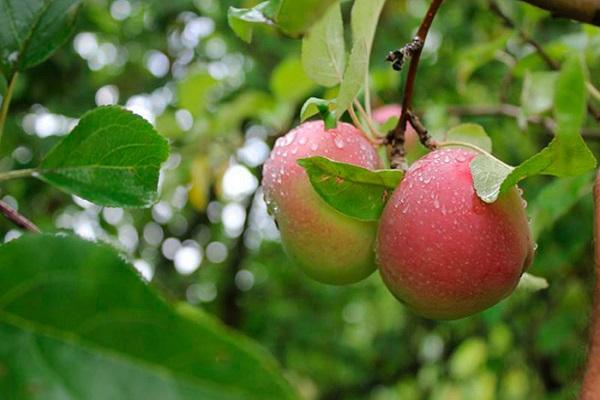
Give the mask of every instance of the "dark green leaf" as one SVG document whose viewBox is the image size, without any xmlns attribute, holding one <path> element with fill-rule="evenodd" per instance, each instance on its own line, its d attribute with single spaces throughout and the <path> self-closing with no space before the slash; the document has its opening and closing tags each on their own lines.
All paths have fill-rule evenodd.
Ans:
<svg viewBox="0 0 600 400">
<path fill-rule="evenodd" d="M 480 125 L 472 123 L 463 123 L 449 130 L 446 134 L 446 140 L 449 141 L 463 142 L 471 144 L 487 152 L 492 152 L 492 143 L 484 128 Z"/>
<path fill-rule="evenodd" d="M 324 157 L 311 157 L 298 160 L 299 164 L 305 169 L 316 192 L 331 206 L 345 215 L 364 221 L 377 221 L 389 197 L 404 176 L 401 170 L 382 170 L 374 171 L 354 165 L 334 161 Z"/>
<path fill-rule="evenodd" d="M 167 141 L 157 133 L 151 125 L 141 117 L 117 106 L 109 106 L 95 109 L 85 114 L 71 133 L 62 140 L 42 161 L 38 176 L 43 180 L 65 191 L 75 194 L 99 205 L 125 207 L 141 207 L 151 205 L 156 197 L 157 184 L 161 163 L 167 159 L 169 152 Z"/>
<path fill-rule="evenodd" d="M 72 236 L 27 235 L 0 247 L 0 358 L 3 372 L 0 376 L 0 393 L 8 399 L 33 400 L 109 400 L 118 399 L 177 400 L 292 399 L 296 397 L 278 372 L 273 360 L 254 344 L 228 330 L 206 315 L 187 309 L 177 312 L 159 298 L 138 276 L 134 269 L 108 246 L 96 244 Z"/>
<path fill-rule="evenodd" d="M 340 5 L 336 5 L 331 7 L 322 19 L 314 25 L 310 31 L 304 38 L 302 44 L 302 62 L 304 69 L 310 78 L 317 83 L 323 86 L 330 87 L 340 83 L 344 74 L 346 53 L 345 54 L 344 31 Z"/>
<path fill-rule="evenodd" d="M 559 177 L 576 176 L 594 169 L 597 161 L 579 133 L 585 119 L 586 107 L 586 95 L 584 66 L 580 56 L 576 55 L 568 59 L 561 70 L 556 83 L 555 94 L 556 136 L 548 146 L 512 170 L 500 166 L 499 161 L 488 155 L 481 155 L 472 160 L 471 167 L 475 188 L 480 198 L 487 202 L 493 202 L 500 195 L 524 178 L 539 174 L 555 175 Z"/>
<path fill-rule="evenodd" d="M 556 180 L 544 186 L 544 187 L 530 203 L 528 208 L 532 223 L 531 224 L 532 232 L 534 239 L 538 238 L 541 232 L 552 227 L 556 221 L 569 212 L 570 209 L 583 197 L 591 193 L 593 185 L 593 176 L 590 174 L 585 174 L 580 176 L 572 178 L 567 178 Z"/>
<path fill-rule="evenodd" d="M 7 88 L 7 83 L 6 79 L 2 73 L 0 71 L 0 96 L 4 96 L 5 93 Z M 1 105 L 1 101 L 0 103 Z"/>
<path fill-rule="evenodd" d="M 5 71 L 24 70 L 33 67 L 46 59 L 58 48 L 62 45 L 71 33 L 74 25 L 77 8 L 82 0 L 0 0 L 0 65 Z"/>
</svg>

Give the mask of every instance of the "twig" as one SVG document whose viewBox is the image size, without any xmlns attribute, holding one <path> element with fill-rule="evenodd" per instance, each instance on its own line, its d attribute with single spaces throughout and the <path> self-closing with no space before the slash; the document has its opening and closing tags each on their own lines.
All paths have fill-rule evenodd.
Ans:
<svg viewBox="0 0 600 400">
<path fill-rule="evenodd" d="M 0 110 L 0 141 L 2 136 L 4 128 L 8 113 L 9 107 L 14 89 L 15 84 L 17 79 L 18 73 L 14 72 L 10 78 L 7 88 L 2 101 L 2 106 Z"/>
<path fill-rule="evenodd" d="M 30 177 L 34 175 L 34 174 L 39 170 L 31 168 L 33 169 L 27 169 L 13 170 L 5 172 L 0 172 L 0 181 L 2 181 L 19 178 Z"/>
<path fill-rule="evenodd" d="M 388 133 L 386 141 L 388 145 L 388 150 L 390 157 L 391 168 L 403 168 L 407 165 L 404 159 L 404 136 L 412 105 L 412 100 L 416 75 L 421 54 L 426 38 L 435 16 L 443 0 L 432 0 L 426 15 L 419 28 L 416 36 L 411 43 L 396 52 L 392 52 L 390 56 L 396 55 L 396 59 L 393 60 L 395 68 L 400 54 L 403 58 L 401 64 L 407 53 L 411 58 L 404 91 L 402 105 L 402 109 L 398 123 L 394 129 Z"/>
<path fill-rule="evenodd" d="M 494 0 L 490 0 L 489 3 L 490 10 L 496 14 L 503 22 L 505 26 L 514 30 L 518 33 L 522 40 L 533 47 L 548 67 L 552 70 L 560 70 L 560 65 L 558 62 L 551 58 L 549 54 L 545 51 L 541 44 L 535 40 L 526 32 L 518 28 L 514 22 L 505 14 Z M 600 111 L 596 110 L 592 104 L 588 103 L 587 108 L 590 115 L 596 119 L 596 121 L 600 122 Z M 589 80 L 586 84 L 586 88 L 592 96 L 599 94 L 598 90 Z"/>
<path fill-rule="evenodd" d="M 520 110 L 517 106 L 509 104 L 499 104 L 501 105 L 481 106 L 454 106 L 447 109 L 450 114 L 457 116 L 492 116 L 507 117 L 517 119 L 520 117 Z M 552 118 L 539 116 L 540 115 L 532 115 L 527 117 L 527 122 L 532 124 L 541 126 L 550 134 L 554 135 L 555 133 L 556 123 Z M 597 140 L 600 139 L 600 130 L 584 129 L 580 132 L 584 137 Z"/>
<path fill-rule="evenodd" d="M 35 233 L 41 233 L 40 229 L 36 225 L 21 214 L 15 209 L 5 202 L 0 200 L 0 212 L 9 220 L 16 225 L 22 228 Z"/>
<path fill-rule="evenodd" d="M 418 135 L 420 140 L 428 149 L 433 149 L 437 146 L 429 134 L 428 131 L 417 116 L 410 110 L 407 113 L 410 124 L 414 128 Z"/>
</svg>

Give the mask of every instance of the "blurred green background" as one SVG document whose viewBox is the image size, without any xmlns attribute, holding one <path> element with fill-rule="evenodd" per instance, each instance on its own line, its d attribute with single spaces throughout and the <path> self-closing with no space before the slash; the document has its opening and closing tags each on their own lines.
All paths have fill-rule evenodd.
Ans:
<svg viewBox="0 0 600 400">
<path fill-rule="evenodd" d="M 171 300 L 184 300 L 213 314 L 232 327 L 255 339 L 276 356 L 287 377 L 306 399 L 572 399 L 577 395 L 585 354 L 592 285 L 592 175 L 571 179 L 534 178 L 522 183 L 538 245 L 537 257 L 529 272 L 547 278 L 551 287 L 536 293 L 519 292 L 484 313 L 454 322 L 434 322 L 415 316 L 395 300 L 385 288 L 377 274 L 351 287 L 332 287 L 312 282 L 293 266 L 282 251 L 276 227 L 266 212 L 259 185 L 261 167 L 275 138 L 298 123 L 299 108 L 306 97 L 328 95 L 304 75 L 299 59 L 300 41 L 288 38 L 271 29 L 260 28 L 250 46 L 239 40 L 227 26 L 227 7 L 255 5 L 252 1 L 208 0 L 87 0 L 81 11 L 73 37 L 50 60 L 20 76 L 0 154 L 1 169 L 32 167 L 74 125 L 83 112 L 97 105 L 118 103 L 144 116 L 172 143 L 172 154 L 163 173 L 160 202 L 147 211 L 101 208 L 33 180 L 6 182 L 0 196 L 46 230 L 71 230 L 84 237 L 111 241 L 127 255 L 145 278 Z M 552 136 L 539 124 L 527 123 L 528 117 L 547 114 L 553 100 L 547 65 L 516 30 L 506 28 L 485 1 L 446 1 L 428 37 L 417 79 L 415 107 L 434 136 L 463 121 L 482 123 L 493 139 L 495 155 L 514 166 L 547 144 Z M 600 85 L 600 29 L 559 19 L 518 1 L 502 0 L 499 4 L 523 32 L 539 41 L 558 63 L 573 51 L 585 54 L 592 84 Z M 429 3 L 424 0 L 388 0 L 378 27 L 370 66 L 374 101 L 377 105 L 400 101 L 403 74 L 395 73 L 384 60 L 387 53 L 411 39 Z M 600 130 L 590 117 L 585 139 L 598 157 Z M 9 222 L 0 219 L 0 228 L 6 242 L 21 235 Z M 514 116 L 473 115 L 509 104 Z M 348 20 L 350 2 L 344 2 L 344 16 Z"/>
</svg>

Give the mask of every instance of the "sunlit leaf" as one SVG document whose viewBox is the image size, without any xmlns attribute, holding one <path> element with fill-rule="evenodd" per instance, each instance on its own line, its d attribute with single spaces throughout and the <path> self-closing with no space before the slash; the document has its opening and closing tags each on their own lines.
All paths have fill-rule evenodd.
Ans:
<svg viewBox="0 0 600 400">
<path fill-rule="evenodd" d="M 302 44 L 302 62 L 304 69 L 310 78 L 317 83 L 323 86 L 330 87 L 339 84 L 342 80 L 345 68 L 345 60 L 346 56 L 345 49 L 343 24 L 340 6 L 336 5 L 331 7 L 321 20 L 313 26 L 313 27 L 304 38 Z"/>
<path fill-rule="evenodd" d="M 251 42 L 253 33 L 254 26 L 259 25 L 271 26 L 275 24 L 274 20 L 280 4 L 280 0 L 268 0 L 260 3 L 252 8 L 242 8 L 230 7 L 227 16 L 229 25 L 239 38 L 247 42 Z"/>
<path fill-rule="evenodd" d="M 379 17 L 384 4 L 386 0 L 356 0 L 353 5 L 351 18 L 352 34 L 352 48 L 337 100 L 338 118 L 340 118 L 342 113 L 349 108 L 365 82 L 365 77 L 368 72 L 371 49 Z"/>
<path fill-rule="evenodd" d="M 81 197 L 100 205 L 122 207 L 143 207 L 152 204 L 157 196 L 157 187 L 160 168 L 169 155 L 169 147 L 167 141 L 155 131 L 153 127 L 141 117 L 117 106 L 107 106 L 95 109 L 85 114 L 70 134 L 51 150 L 42 162 L 38 174 L 39 178 L 63 190 Z"/>
</svg>

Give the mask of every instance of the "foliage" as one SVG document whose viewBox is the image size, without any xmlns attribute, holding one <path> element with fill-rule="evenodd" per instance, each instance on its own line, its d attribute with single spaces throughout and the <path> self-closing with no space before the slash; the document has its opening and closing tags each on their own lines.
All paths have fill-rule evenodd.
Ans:
<svg viewBox="0 0 600 400">
<path fill-rule="evenodd" d="M 261 384 L 288 393 L 271 360 L 257 346 L 215 323 L 208 313 L 253 339 L 275 356 L 280 370 L 303 399 L 437 399 L 460 398 L 497 399 L 569 399 L 576 393 L 584 356 L 591 288 L 592 238 L 591 175 L 556 179 L 538 175 L 521 181 L 539 247 L 530 272 L 547 280 L 549 288 L 533 293 L 524 289 L 483 313 L 460 321 L 435 323 L 416 317 L 395 301 L 376 275 L 350 288 L 327 287 L 308 280 L 289 264 L 257 188 L 261 164 L 273 140 L 299 121 L 302 102 L 309 97 L 321 98 L 303 116 L 333 113 L 333 120 L 350 118 L 338 101 L 340 77 L 332 74 L 323 52 L 329 47 L 336 49 L 331 60 L 360 72 L 368 61 L 371 91 L 361 90 L 366 78 L 357 72 L 348 99 L 376 105 L 398 102 L 404 77 L 382 62 L 388 52 L 409 41 L 429 2 L 424 0 L 388 0 L 381 11 L 375 32 L 357 32 L 352 1 L 332 2 L 288 2 L 290 7 L 305 3 L 308 7 L 290 10 L 292 23 L 262 9 L 262 25 L 247 25 L 248 14 L 229 15 L 242 25 L 235 31 L 253 43 L 247 46 L 228 26 L 228 8 L 253 9 L 257 1 L 176 0 L 171 2 L 122 0 L 79 2 L 54 0 L 48 10 L 60 18 L 43 29 L 32 29 L 26 18 L 16 37 L 11 35 L 6 13 L 0 11 L 0 93 L 3 97 L 15 69 L 19 71 L 0 147 L 1 172 L 39 168 L 51 151 L 96 106 L 116 104 L 139 113 L 155 126 L 143 138 L 159 148 L 153 160 L 158 164 L 167 156 L 153 129 L 170 140 L 171 153 L 157 182 L 155 172 L 138 187 L 103 175 L 92 183 L 149 194 L 140 205 L 148 205 L 156 192 L 157 203 L 146 209 L 127 209 L 122 195 L 102 201 L 98 196 L 111 194 L 105 188 L 91 196 L 81 191 L 81 182 L 62 188 L 78 196 L 67 195 L 38 180 L 2 180 L 2 198 L 47 231 L 62 230 L 115 246 L 125 262 L 105 245 L 95 245 L 70 236 L 13 239 L 24 233 L 2 218 L 0 225 L 6 245 L 0 248 L 2 343 L 0 390 L 15 398 L 37 398 L 14 395 L 16 376 L 76 383 L 83 399 L 94 387 L 82 385 L 92 375 L 118 390 L 137 379 L 145 394 L 159 396 L 161 386 L 177 399 L 216 387 L 222 398 L 236 396 L 220 390 L 231 370 L 191 388 L 181 376 L 154 369 L 156 365 L 188 369 L 173 351 L 152 365 L 111 356 L 119 338 L 127 338 L 121 350 L 156 357 L 161 343 L 181 349 L 185 357 L 210 357 L 209 336 L 231 349 L 234 358 L 252 366 L 237 371 L 236 387 L 243 391 Z M 552 138 L 542 120 L 554 117 L 561 146 L 551 145 L 552 159 L 579 173 L 594 164 L 578 135 L 582 131 L 592 154 L 598 154 L 598 126 L 590 116 L 582 116 L 582 97 L 598 109 L 599 101 L 589 93 L 587 83 L 599 85 L 600 33 L 598 28 L 562 21 L 521 2 L 502 2 L 502 9 L 563 68 L 553 72 L 536 51 L 490 12 L 485 1 L 447 2 L 436 18 L 421 59 L 414 99 L 415 109 L 436 140 L 450 140 L 449 128 L 465 123 L 482 125 L 493 143 L 494 157 L 509 165 L 519 165 L 547 147 Z M 51 306 L 60 302 L 63 310 L 81 310 L 95 294 L 117 306 L 154 304 L 157 331 L 120 329 L 87 331 L 107 340 L 101 353 L 93 342 L 78 342 L 77 314 L 57 313 Z M 9 290 L 25 273 L 22 265 L 42 276 L 59 267 L 101 276 L 103 280 L 85 279 L 78 286 L 59 278 L 43 290 L 72 289 L 50 297 L 40 290 L 19 294 Z M 517 107 L 517 117 L 465 112 L 471 106 L 498 108 L 505 103 Z M 504 174 L 495 160 L 486 158 L 489 184 L 496 187 Z M 25 47 L 37 51 L 14 54 L 29 29 L 39 46 Z M 174 325 L 186 324 L 185 341 L 176 341 Z M 0 6 L 22 7 L 36 2 L 0 0 Z M 102 258 L 78 262 L 85 247 Z M 147 287 L 129 270 L 132 263 L 149 282 Z M 167 305 L 156 293 L 176 304 L 189 303 L 196 309 Z M 94 159 L 105 154 L 90 151 L 78 166 Z M 61 385 L 43 399 L 62 398 Z M 357 109 L 363 129 L 374 136 L 365 119 Z M 315 21 L 336 21 L 328 31 Z M 193 374 L 204 374 L 209 363 L 193 369 Z M 70 329 L 48 323 L 53 316 Z M 101 207 L 78 197 L 118 207 Z M 326 76 L 318 76 L 318 65 L 325 66 Z M 116 396 L 103 384 L 105 397 Z M 87 372 L 96 367 L 107 376 Z M 475 145 L 490 150 L 480 139 Z M 451 140 L 472 142 L 463 136 Z M 346 28 L 342 36 L 339 17 Z"/>
</svg>

